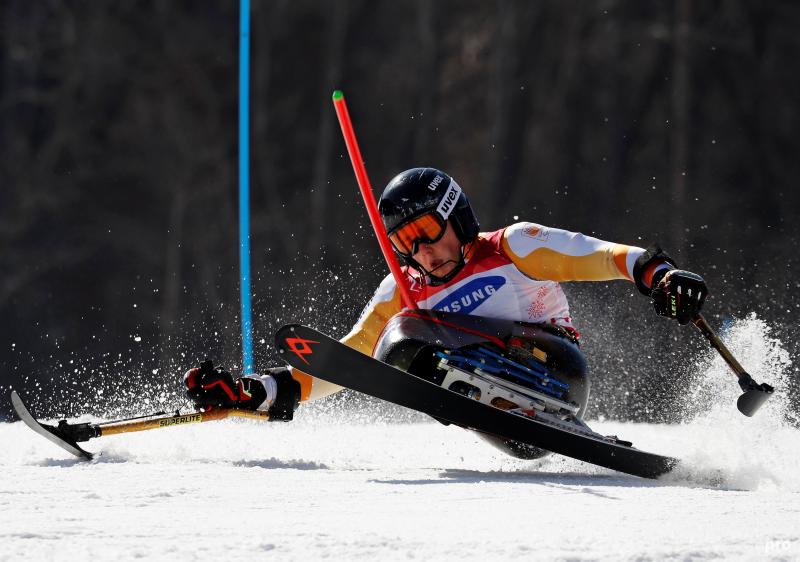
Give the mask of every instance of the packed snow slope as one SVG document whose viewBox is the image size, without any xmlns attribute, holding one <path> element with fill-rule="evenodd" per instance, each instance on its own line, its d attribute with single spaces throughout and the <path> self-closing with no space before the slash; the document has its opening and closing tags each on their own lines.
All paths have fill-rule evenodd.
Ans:
<svg viewBox="0 0 800 562">
<path fill-rule="evenodd" d="M 102 454 L 92 462 L 77 461 L 18 422 L 0 425 L 0 560 L 167 559 L 270 557 L 277 559 L 480 559 L 607 560 L 800 559 L 800 435 L 784 394 L 776 395 L 755 418 L 746 418 L 735 410 L 736 384 L 721 363 L 708 357 L 687 410 L 687 422 L 678 426 L 591 421 L 593 428 L 628 439 L 641 448 L 685 459 L 676 473 L 652 482 L 556 456 L 534 461 L 518 461 L 492 449 L 472 433 L 433 422 L 402 423 L 308 409 L 290 424 L 226 421 L 108 437 L 88 442 L 85 448 Z M 790 368 L 785 353 L 759 321 L 751 318 L 727 334 L 741 358 L 760 356 L 759 364 L 744 362 L 756 378 L 785 389 Z M 693 414 L 691 405 L 712 404 L 701 414 Z"/>
</svg>

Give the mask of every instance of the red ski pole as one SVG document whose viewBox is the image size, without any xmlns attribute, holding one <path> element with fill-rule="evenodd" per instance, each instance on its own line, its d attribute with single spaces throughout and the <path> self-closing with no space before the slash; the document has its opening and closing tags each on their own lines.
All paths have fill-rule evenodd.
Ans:
<svg viewBox="0 0 800 562">
<path fill-rule="evenodd" d="M 392 247 L 380 216 L 353 128 L 342 90 L 335 90 L 332 99 L 359 187 L 362 196 L 366 206 L 372 226 L 378 239 L 382 252 L 399 288 L 404 306 L 412 310 L 417 308 L 409 289 L 404 276 Z"/>
</svg>

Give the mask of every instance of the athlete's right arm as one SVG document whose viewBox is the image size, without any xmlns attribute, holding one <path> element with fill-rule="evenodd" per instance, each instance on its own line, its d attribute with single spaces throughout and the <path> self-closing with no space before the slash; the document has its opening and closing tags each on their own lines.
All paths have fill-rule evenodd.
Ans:
<svg viewBox="0 0 800 562">
<path fill-rule="evenodd" d="M 374 295 L 362 312 L 358 320 L 352 329 L 341 341 L 347 345 L 367 355 L 371 355 L 374 347 L 384 327 L 390 318 L 402 309 L 400 293 L 392 275 L 388 275 L 379 286 Z M 292 376 L 301 384 L 301 401 L 319 399 L 339 391 L 342 387 L 311 376 L 296 369 L 292 369 Z"/>
</svg>

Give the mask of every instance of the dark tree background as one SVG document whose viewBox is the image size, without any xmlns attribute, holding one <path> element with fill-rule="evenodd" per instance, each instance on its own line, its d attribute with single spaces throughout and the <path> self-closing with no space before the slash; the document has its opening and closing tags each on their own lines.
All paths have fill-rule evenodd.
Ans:
<svg viewBox="0 0 800 562">
<path fill-rule="evenodd" d="M 755 310 L 796 359 L 797 271 L 800 103 L 800 7 L 796 2 L 692 1 L 342 1 L 277 0 L 254 2 L 252 18 L 252 230 L 257 366 L 272 363 L 271 335 L 282 322 L 303 320 L 340 336 L 348 330 L 385 270 L 361 203 L 330 100 L 332 89 L 344 89 L 376 192 L 397 172 L 417 164 L 447 169 L 470 194 L 485 230 L 526 219 L 639 246 L 658 239 L 684 266 L 704 274 L 714 294 L 706 307 L 714 325 Z M 179 375 L 199 358 L 210 355 L 235 368 L 239 362 L 237 151 L 238 2 L 89 2 L 4 0 L 0 6 L 0 386 L 25 389 L 45 414 L 149 410 L 152 404 L 176 405 Z M 694 361 L 706 348 L 698 335 L 652 316 L 648 303 L 627 283 L 567 284 L 595 377 L 594 413 L 653 420 L 666 419 Z M 0 417 L 10 415 L 3 398 Z"/>
</svg>

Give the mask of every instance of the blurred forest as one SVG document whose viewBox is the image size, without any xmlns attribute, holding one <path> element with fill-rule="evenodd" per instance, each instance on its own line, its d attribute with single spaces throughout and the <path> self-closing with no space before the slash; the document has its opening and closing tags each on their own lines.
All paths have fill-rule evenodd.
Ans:
<svg viewBox="0 0 800 562">
<path fill-rule="evenodd" d="M 251 190 L 256 366 L 275 363 L 270 344 L 274 330 L 287 321 L 306 321 L 340 337 L 346 332 L 386 271 L 368 223 L 330 101 L 332 89 L 344 89 L 375 192 L 401 169 L 431 164 L 452 174 L 469 194 L 485 231 L 524 219 L 640 246 L 658 240 L 685 267 L 705 275 L 713 294 L 706 307 L 713 326 L 756 312 L 797 361 L 798 253 L 800 90 L 800 4 L 789 1 L 475 1 L 255 0 L 252 11 Z M 68 414 L 147 410 L 152 403 L 175 407 L 182 371 L 207 355 L 235 369 L 240 364 L 237 167 L 238 2 L 143 1 L 95 2 L 4 0 L 0 5 L 0 386 L 24 389 L 43 414 Z M 699 335 L 657 317 L 629 283 L 566 284 L 595 377 L 594 414 L 650 420 L 667 419 L 695 362 L 708 352 Z M 2 397 L 0 420 L 11 411 Z"/>
</svg>

